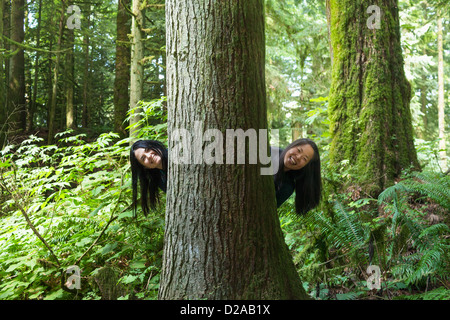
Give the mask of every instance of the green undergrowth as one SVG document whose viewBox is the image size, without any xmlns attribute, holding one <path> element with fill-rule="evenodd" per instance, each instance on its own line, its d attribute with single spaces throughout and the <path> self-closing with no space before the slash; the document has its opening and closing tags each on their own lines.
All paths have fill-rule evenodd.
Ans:
<svg viewBox="0 0 450 320">
<path fill-rule="evenodd" d="M 412 173 L 394 185 L 384 190 L 377 199 L 365 198 L 354 188 L 347 193 L 328 195 L 324 205 L 300 218 L 295 218 L 292 200 L 280 208 L 283 229 L 300 275 L 311 296 L 317 299 L 329 300 L 378 299 L 413 299 L 434 300 L 447 299 L 450 294 L 449 286 L 450 268 L 450 216 L 450 176 L 438 173 L 426 171 Z M 368 270 L 369 265 L 379 267 L 379 287 L 374 285 L 375 274 Z"/>
<path fill-rule="evenodd" d="M 0 300 L 53 299 L 157 299 L 163 245 L 164 215 L 163 205 L 145 218 L 140 212 L 135 216 L 131 208 L 131 175 L 128 161 L 130 139 L 121 140 L 116 133 L 101 134 L 97 139 L 91 139 L 84 134 L 68 131 L 56 135 L 57 144 L 47 146 L 40 137 L 32 136 L 17 145 L 9 145 L 0 152 Z M 161 117 L 161 100 L 141 104 L 143 114 L 141 124 Z M 141 137 L 164 139 L 165 125 L 154 125 L 141 131 Z M 79 284 L 73 279 L 77 271 L 70 271 L 70 266 L 76 266 L 81 278 Z M 108 283 L 102 276 L 107 271 L 114 283 Z"/>
</svg>

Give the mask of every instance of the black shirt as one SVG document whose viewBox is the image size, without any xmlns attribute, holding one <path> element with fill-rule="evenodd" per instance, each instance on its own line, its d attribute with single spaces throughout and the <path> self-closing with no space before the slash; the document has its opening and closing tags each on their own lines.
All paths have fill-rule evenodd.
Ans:
<svg viewBox="0 0 450 320">
<path fill-rule="evenodd" d="M 282 178 L 280 182 L 275 181 L 276 173 L 275 171 L 273 177 L 275 186 L 277 205 L 279 207 L 294 193 L 295 187 L 295 182 L 294 175 L 290 171 L 284 172 L 283 170 L 282 174 Z M 276 151 L 281 156 L 283 149 L 276 147 L 271 147 L 271 152 L 272 156 Z M 272 157 L 272 161 L 277 160 Z"/>
<path fill-rule="evenodd" d="M 158 186 L 163 192 L 166 192 L 167 186 L 167 172 L 163 170 L 160 170 L 161 179 L 160 180 Z"/>
</svg>

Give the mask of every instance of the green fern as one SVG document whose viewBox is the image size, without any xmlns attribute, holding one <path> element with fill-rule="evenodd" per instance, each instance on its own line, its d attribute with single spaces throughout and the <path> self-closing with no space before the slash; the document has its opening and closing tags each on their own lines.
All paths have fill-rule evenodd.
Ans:
<svg viewBox="0 0 450 320">
<path fill-rule="evenodd" d="M 400 300 L 450 300 L 450 290 L 445 287 L 442 286 L 433 290 L 425 292 L 425 293 L 413 295 L 404 295 L 396 297 L 393 299 Z"/>
</svg>

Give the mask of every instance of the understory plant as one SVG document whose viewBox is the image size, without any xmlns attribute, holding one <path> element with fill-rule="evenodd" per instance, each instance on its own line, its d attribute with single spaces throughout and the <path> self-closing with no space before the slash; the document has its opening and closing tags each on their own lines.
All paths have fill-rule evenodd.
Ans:
<svg viewBox="0 0 450 320">
<path fill-rule="evenodd" d="M 90 141 L 86 135 L 69 131 L 56 134 L 57 141 L 56 145 L 45 145 L 42 138 L 34 135 L 16 145 L 9 145 L 0 152 L 0 299 L 156 299 L 162 255 L 164 222 L 164 205 L 145 217 L 138 211 L 136 216 L 132 210 L 131 195 L 131 176 L 128 162 L 130 139 L 120 139 L 116 133 L 105 133 Z M 138 138 L 164 138 L 164 128 L 148 126 Z M 149 111 L 143 117 L 154 114 Z M 153 107 L 154 112 L 161 110 Z"/>
<path fill-rule="evenodd" d="M 322 299 L 364 299 L 377 297 L 393 299 L 418 291 L 427 291 L 442 286 L 447 292 L 450 266 L 450 231 L 449 226 L 450 194 L 450 176 L 433 172 L 414 172 L 396 184 L 384 190 L 377 199 L 360 197 L 356 200 L 353 193 L 333 195 L 322 208 L 313 211 L 298 220 L 289 214 L 293 208 L 288 203 L 283 210 L 282 219 L 288 243 L 294 252 L 294 259 L 299 269 L 299 273 L 303 280 L 308 283 L 311 296 Z M 380 287 L 375 287 L 368 284 L 374 276 L 368 266 L 375 266 L 379 268 Z M 444 296 L 448 293 L 425 296 L 430 299 Z"/>
</svg>

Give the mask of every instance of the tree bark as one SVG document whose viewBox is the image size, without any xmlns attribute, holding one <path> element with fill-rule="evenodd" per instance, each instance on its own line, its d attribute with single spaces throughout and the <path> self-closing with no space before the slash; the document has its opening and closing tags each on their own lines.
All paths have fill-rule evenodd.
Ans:
<svg viewBox="0 0 450 320">
<path fill-rule="evenodd" d="M 130 79 L 130 49 L 128 35 L 130 31 L 129 23 L 130 17 L 124 6 L 128 6 L 131 2 L 128 0 L 118 0 L 117 25 L 116 59 L 115 70 L 114 95 L 114 130 L 124 138 L 127 134 L 125 129 L 127 126 L 124 122 L 127 115 L 129 99 L 129 91 L 128 91 Z"/>
<path fill-rule="evenodd" d="M 66 129 L 75 129 L 77 125 L 76 124 L 76 111 L 74 103 L 74 85 L 75 81 L 74 76 L 74 43 L 75 37 L 73 28 L 69 28 L 67 31 L 67 46 L 68 50 L 65 55 L 66 63 L 65 67 L 66 71 L 66 89 L 65 87 L 66 95 L 66 104 L 65 121 L 65 125 Z M 68 1 L 68 7 L 73 4 L 73 1 Z"/>
<path fill-rule="evenodd" d="M 132 0 L 132 11 L 133 15 L 132 19 L 131 36 L 132 38 L 131 55 L 130 90 L 130 110 L 134 110 L 134 114 L 130 119 L 130 137 L 133 137 L 138 129 L 136 125 L 140 119 L 140 115 L 141 110 L 138 106 L 139 101 L 142 100 L 142 96 L 144 77 L 144 70 L 142 62 L 144 55 L 144 50 L 142 38 L 143 15 L 141 9 L 141 0 Z"/>
<path fill-rule="evenodd" d="M 29 111 L 29 118 L 27 124 L 28 130 L 32 130 L 34 126 L 34 115 L 36 108 L 37 91 L 37 87 L 39 68 L 39 63 L 40 53 L 38 50 L 36 53 L 34 65 L 34 74 L 32 90 L 32 98 L 30 102 Z M 38 7 L 37 29 L 36 34 L 36 47 L 39 48 L 40 46 L 41 18 L 42 14 L 42 0 L 39 0 Z"/>
<path fill-rule="evenodd" d="M 219 1 L 194 1 L 168 0 L 166 5 L 167 67 L 169 161 L 164 257 L 159 294 L 159 299 L 308 299 L 283 238 L 276 209 L 275 193 L 272 176 L 260 175 L 261 164 L 235 164 L 206 164 L 201 161 L 197 164 L 175 164 L 173 151 L 176 143 L 171 137 L 176 129 L 185 129 L 192 133 L 196 131 L 201 134 L 207 129 L 218 129 L 225 135 L 226 129 L 267 129 L 267 118 L 264 71 L 265 73 L 264 0 Z M 203 148 L 204 142 L 193 137 L 191 142 L 193 146 L 200 142 L 199 148 Z M 193 148 L 194 153 L 200 150 Z"/>
<path fill-rule="evenodd" d="M 0 55 L 0 149 L 2 149 L 5 143 L 6 131 L 6 124 L 5 126 L 6 118 L 6 95 L 7 91 L 6 82 L 6 74 L 4 64 L 4 60 L 3 55 Z M 3 35 L 4 18 L 5 6 L 5 0 L 0 0 L 0 50 L 4 48 L 2 37 Z"/>
<path fill-rule="evenodd" d="M 333 53 L 332 80 L 329 106 L 332 140 L 330 151 L 330 161 L 338 167 L 342 160 L 348 160 L 351 167 L 355 170 L 359 183 L 367 194 L 375 196 L 382 190 L 393 183 L 404 169 L 419 168 L 413 140 L 410 106 L 411 89 L 404 72 L 402 52 L 400 42 L 399 18 L 397 1 L 386 0 L 376 1 L 380 16 L 374 11 L 367 12 L 373 1 L 365 0 L 329 0 L 331 42 Z"/>
<path fill-rule="evenodd" d="M 11 51 L 16 51 L 14 55 L 10 58 L 10 67 L 9 88 L 10 92 L 9 97 L 9 126 L 13 132 L 24 131 L 26 124 L 25 88 L 24 50 L 16 45 L 11 43 Z M 25 4 L 24 0 L 12 0 L 11 5 L 11 39 L 18 43 L 23 43 L 24 39 L 24 12 Z"/>
<path fill-rule="evenodd" d="M 57 99 L 58 95 L 58 80 L 60 65 L 61 50 L 62 44 L 62 40 L 64 29 L 64 24 L 65 18 L 64 20 L 65 10 L 65 3 L 63 0 L 62 3 L 61 14 L 59 22 L 59 32 L 57 46 L 56 58 L 53 73 L 52 93 L 51 100 L 49 116 L 48 131 L 49 129 L 48 136 L 48 144 L 52 144 L 54 140 L 54 136 L 56 129 L 56 119 L 55 121 Z"/>
<path fill-rule="evenodd" d="M 442 11 L 443 10 L 439 9 L 437 21 L 438 29 L 438 111 L 439 143 L 439 147 L 440 151 L 439 154 L 440 162 L 440 166 L 443 173 L 447 170 L 446 138 L 445 140 L 445 111 L 444 88 L 444 60 L 443 53 L 444 55 L 443 44 L 443 34 L 442 15 Z"/>
<path fill-rule="evenodd" d="M 90 121 L 90 116 L 89 93 L 90 87 L 89 89 L 90 82 L 89 78 L 90 56 L 90 43 L 89 32 L 90 24 L 91 6 L 88 2 L 85 6 L 86 26 L 87 30 L 84 35 L 83 40 L 85 61 L 84 59 L 84 70 L 83 79 L 84 77 L 83 86 L 83 103 L 82 124 L 83 128 L 87 128 Z"/>
</svg>

